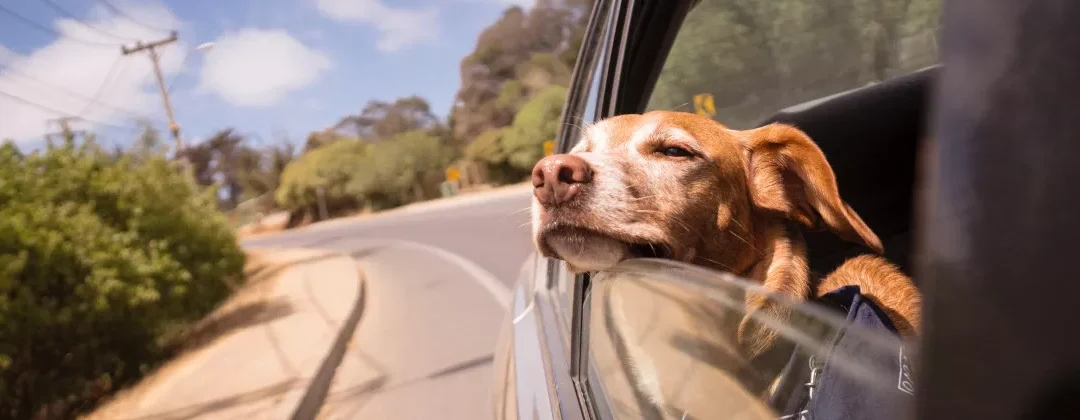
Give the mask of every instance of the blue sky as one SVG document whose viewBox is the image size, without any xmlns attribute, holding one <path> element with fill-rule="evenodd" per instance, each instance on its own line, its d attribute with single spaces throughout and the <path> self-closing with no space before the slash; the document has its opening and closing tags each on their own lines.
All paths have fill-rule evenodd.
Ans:
<svg viewBox="0 0 1080 420">
<path fill-rule="evenodd" d="M 369 99 L 390 100 L 415 93 L 428 99 L 439 116 L 447 115 L 459 83 L 458 63 L 474 47 L 476 36 L 511 4 L 529 6 L 527 0 L 51 0 L 79 20 L 66 17 L 43 0 L 0 0 L 1 6 L 51 30 L 40 30 L 0 9 L 0 138 L 10 138 L 26 148 L 39 145 L 43 134 L 56 129 L 45 120 L 68 114 L 86 118 L 75 126 L 95 131 L 108 143 L 127 143 L 134 137 L 133 121 L 138 115 L 150 118 L 163 130 L 164 112 L 147 54 L 121 55 L 119 46 L 127 41 L 160 39 L 167 36 L 165 29 L 177 29 L 180 41 L 161 48 L 162 66 L 185 141 L 196 142 L 227 126 L 270 143 L 286 135 L 299 144 L 310 131 L 325 128 L 344 114 L 357 112 Z M 194 47 L 210 42 L 214 47 L 200 52 Z M 108 8 L 109 3 L 122 12 L 120 16 Z"/>
</svg>

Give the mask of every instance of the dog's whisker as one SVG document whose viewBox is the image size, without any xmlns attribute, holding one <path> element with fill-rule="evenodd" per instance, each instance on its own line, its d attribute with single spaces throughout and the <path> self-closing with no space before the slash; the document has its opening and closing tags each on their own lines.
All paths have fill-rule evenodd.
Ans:
<svg viewBox="0 0 1080 420">
<path fill-rule="evenodd" d="M 720 262 L 709 258 L 704 257 L 700 257 L 701 259 L 718 265 L 725 268 L 726 269 L 730 272 L 734 273 L 734 269 L 726 264 Z"/>
<path fill-rule="evenodd" d="M 672 109 L 672 111 L 677 111 L 681 108 L 683 107 L 691 104 L 691 102 L 686 102 Z"/>
<path fill-rule="evenodd" d="M 759 254 L 758 250 L 753 245 L 753 244 L 736 233 L 732 229 L 731 231 L 730 229 L 726 231 L 750 247 L 752 251 Z"/>
<path fill-rule="evenodd" d="M 516 210 L 503 216 L 503 219 L 525 212 L 532 210 L 532 208 L 531 207 L 527 207 L 522 209 Z"/>
</svg>

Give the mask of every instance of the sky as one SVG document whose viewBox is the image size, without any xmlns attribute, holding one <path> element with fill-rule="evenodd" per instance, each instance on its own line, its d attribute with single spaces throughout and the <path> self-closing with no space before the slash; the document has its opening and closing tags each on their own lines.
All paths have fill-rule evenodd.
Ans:
<svg viewBox="0 0 1080 420">
<path fill-rule="evenodd" d="M 286 139 L 301 145 L 309 132 L 329 127 L 344 115 L 358 112 L 369 99 L 390 100 L 414 94 L 427 98 L 436 114 L 446 117 L 459 84 L 459 61 L 473 50 L 477 35 L 510 5 L 531 6 L 531 0 L 0 0 L 0 139 L 13 139 L 22 149 L 41 147 L 44 134 L 59 130 L 51 120 L 63 116 L 81 117 L 71 127 L 93 131 L 104 144 L 129 144 L 140 133 L 136 120 L 145 119 L 167 133 L 167 119 L 148 51 L 123 55 L 120 47 L 169 38 L 169 30 L 177 30 L 178 41 L 156 48 L 174 111 L 185 141 L 194 144 L 227 127 L 250 136 L 256 144 L 270 144 Z M 211 42 L 212 48 L 196 48 Z"/>
</svg>

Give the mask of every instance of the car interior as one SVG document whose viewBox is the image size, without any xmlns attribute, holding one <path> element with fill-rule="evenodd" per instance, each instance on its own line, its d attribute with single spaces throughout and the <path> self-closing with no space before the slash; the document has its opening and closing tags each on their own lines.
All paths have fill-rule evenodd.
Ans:
<svg viewBox="0 0 1080 420">
<path fill-rule="evenodd" d="M 807 133 L 821 147 L 836 175 L 841 196 L 882 239 L 887 258 L 911 276 L 912 227 L 918 152 L 925 130 L 931 83 L 940 66 L 934 66 L 902 76 L 784 109 L 760 124 L 779 122 L 791 124 Z M 848 258 L 868 252 L 864 247 L 846 242 L 827 232 L 804 232 L 812 270 L 825 275 Z"/>
</svg>

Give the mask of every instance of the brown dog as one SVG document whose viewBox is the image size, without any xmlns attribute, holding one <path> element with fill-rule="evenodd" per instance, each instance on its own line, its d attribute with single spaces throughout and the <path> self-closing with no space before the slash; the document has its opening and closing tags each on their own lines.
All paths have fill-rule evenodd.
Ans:
<svg viewBox="0 0 1080 420">
<path fill-rule="evenodd" d="M 730 272 L 758 282 L 768 289 L 802 300 L 850 284 L 860 286 L 863 293 L 884 309 L 904 336 L 918 333 L 920 320 L 921 295 L 910 279 L 881 257 L 866 255 L 850 259 L 818 283 L 810 277 L 804 243 L 795 224 L 811 229 L 827 228 L 845 240 L 861 244 L 880 254 L 884 251 L 880 239 L 839 196 L 836 179 L 821 150 L 805 133 L 791 126 L 775 124 L 745 131 L 733 130 L 707 118 L 690 113 L 655 111 L 640 115 L 622 115 L 597 122 L 586 129 L 582 140 L 570 153 L 548 156 L 537 163 L 531 176 L 535 190 L 532 213 L 535 246 L 543 256 L 565 260 L 573 271 L 599 271 L 636 256 L 665 258 Z M 737 341 L 749 359 L 769 349 L 777 339 L 776 334 L 744 319 L 738 328 Z M 757 312 L 779 317 L 786 316 L 785 309 L 758 295 L 746 297 L 747 315 Z"/>
</svg>

